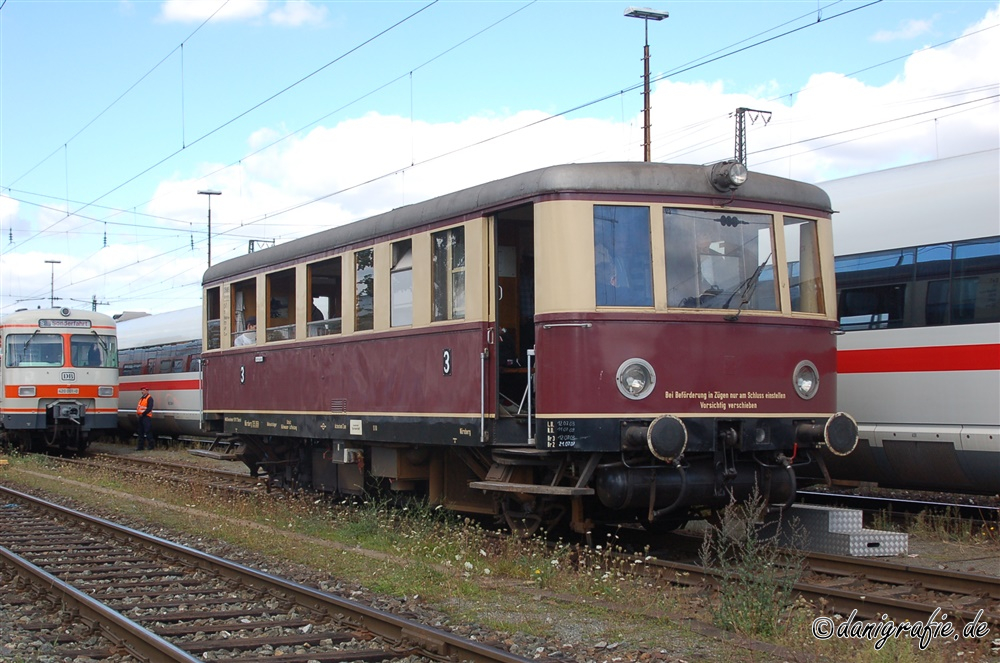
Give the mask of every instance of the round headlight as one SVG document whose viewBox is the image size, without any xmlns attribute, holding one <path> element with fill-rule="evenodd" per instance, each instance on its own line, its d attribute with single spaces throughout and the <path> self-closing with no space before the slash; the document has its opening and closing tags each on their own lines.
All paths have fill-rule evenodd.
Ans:
<svg viewBox="0 0 1000 663">
<path fill-rule="evenodd" d="M 748 172 L 746 168 L 742 163 L 733 161 L 718 162 L 711 168 L 710 179 L 714 187 L 721 191 L 730 191 L 737 188 L 746 182 L 748 176 Z"/>
<path fill-rule="evenodd" d="M 616 374 L 616 382 L 621 393 L 629 399 L 638 400 L 647 397 L 655 385 L 655 372 L 649 363 L 642 359 L 632 358 L 622 363 Z"/>
<path fill-rule="evenodd" d="M 800 397 L 807 400 L 813 398 L 818 391 L 819 385 L 819 372 L 813 363 L 807 360 L 803 360 L 797 365 L 793 373 L 793 385 L 796 392 Z"/>
</svg>

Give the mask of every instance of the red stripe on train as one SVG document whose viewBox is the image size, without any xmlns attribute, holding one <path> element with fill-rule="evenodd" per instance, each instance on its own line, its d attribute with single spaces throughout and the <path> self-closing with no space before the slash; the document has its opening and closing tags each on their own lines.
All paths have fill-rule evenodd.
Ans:
<svg viewBox="0 0 1000 663">
<path fill-rule="evenodd" d="M 890 348 L 838 351 L 837 358 L 838 374 L 871 373 L 911 372 L 969 371 L 976 370 L 1000 370 L 1000 344 L 967 345 L 903 348 Z"/>
<path fill-rule="evenodd" d="M 122 382 L 119 386 L 120 391 L 125 392 L 138 392 L 143 385 L 148 386 L 151 391 L 164 390 L 200 390 L 200 379 L 172 380 L 161 380 L 150 377 L 151 378 L 128 382 Z"/>
</svg>

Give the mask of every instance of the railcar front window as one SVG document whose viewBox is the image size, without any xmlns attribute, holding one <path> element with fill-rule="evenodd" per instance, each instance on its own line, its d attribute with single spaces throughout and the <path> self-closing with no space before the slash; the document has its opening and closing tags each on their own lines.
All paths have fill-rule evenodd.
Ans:
<svg viewBox="0 0 1000 663">
<path fill-rule="evenodd" d="M 70 345 L 71 359 L 71 366 L 85 368 L 116 368 L 118 364 L 116 341 L 114 337 L 78 334 L 72 336 Z"/>
<path fill-rule="evenodd" d="M 815 220 L 786 217 L 784 221 L 784 232 L 788 266 L 788 276 L 790 288 L 792 310 L 796 312 L 825 314 L 825 307 L 817 225 Z"/>
<path fill-rule="evenodd" d="M 594 205 L 595 284 L 596 304 L 600 306 L 653 306 L 651 248 L 649 207 Z"/>
<path fill-rule="evenodd" d="M 664 227 L 668 293 L 668 307 L 757 310 L 773 311 L 778 309 L 777 283 L 774 277 L 773 233 L 773 219 L 770 215 L 750 213 L 664 208 Z"/>
<path fill-rule="evenodd" d="M 61 367 L 63 363 L 63 336 L 56 334 L 44 334 L 36 332 L 31 334 L 11 334 L 7 336 L 5 359 L 5 367 Z"/>
</svg>

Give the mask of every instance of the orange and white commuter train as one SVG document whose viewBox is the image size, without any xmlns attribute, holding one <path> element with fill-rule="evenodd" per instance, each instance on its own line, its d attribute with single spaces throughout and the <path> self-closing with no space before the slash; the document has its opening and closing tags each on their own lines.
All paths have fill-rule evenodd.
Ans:
<svg viewBox="0 0 1000 663">
<path fill-rule="evenodd" d="M 114 432 L 117 426 L 118 396 L 118 357 L 115 320 L 108 315 L 65 308 L 20 311 L 4 317 L 0 325 L 0 434 L 5 444 L 27 451 L 41 451 L 54 448 L 83 452 L 94 437 Z"/>
<path fill-rule="evenodd" d="M 855 415 L 860 427 L 860 445 L 849 457 L 826 456 L 829 470 L 839 480 L 877 482 L 880 486 L 1000 495 L 1000 199 L 997 187 L 1000 176 L 1000 156 L 996 149 L 963 156 L 938 160 L 822 183 L 834 202 L 834 231 L 839 321 L 844 332 L 838 343 L 838 406 Z"/>
</svg>

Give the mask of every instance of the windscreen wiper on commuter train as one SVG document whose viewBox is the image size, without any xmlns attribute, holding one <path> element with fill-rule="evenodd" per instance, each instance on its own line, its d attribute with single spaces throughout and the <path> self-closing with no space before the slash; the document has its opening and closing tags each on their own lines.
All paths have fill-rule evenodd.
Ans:
<svg viewBox="0 0 1000 663">
<path fill-rule="evenodd" d="M 744 307 L 747 305 L 755 290 L 764 267 L 767 265 L 773 254 L 769 254 L 749 277 L 741 284 L 737 287 L 727 300 L 724 308 L 728 308 L 733 298 L 742 291 L 743 294 L 741 302 L 736 313 L 729 316 L 725 316 L 724 320 L 731 321 L 737 321 Z"/>
<path fill-rule="evenodd" d="M 96 337 L 98 341 L 101 345 L 105 352 L 110 352 L 110 351 L 107 345 L 103 340 L 102 336 L 98 334 L 95 330 L 91 330 L 91 333 Z"/>
<path fill-rule="evenodd" d="M 34 338 L 40 331 L 39 329 L 36 329 L 31 335 L 24 343 L 21 349 L 22 353 L 25 351 Z"/>
</svg>

